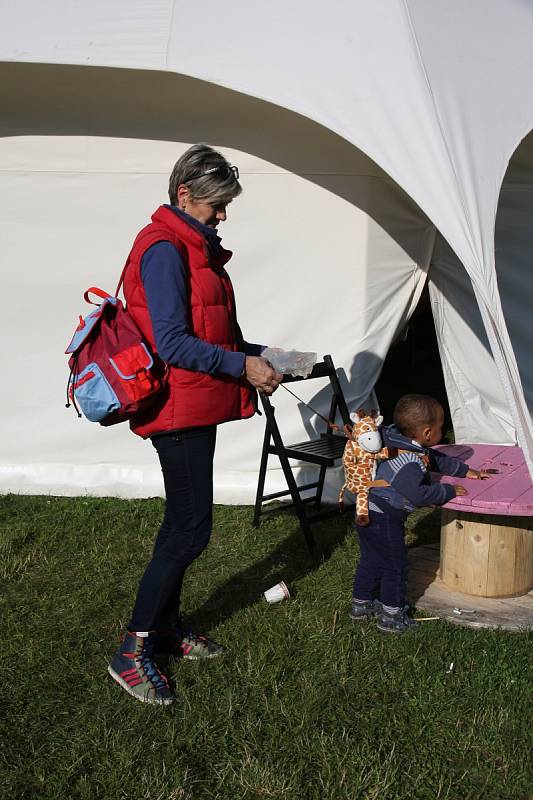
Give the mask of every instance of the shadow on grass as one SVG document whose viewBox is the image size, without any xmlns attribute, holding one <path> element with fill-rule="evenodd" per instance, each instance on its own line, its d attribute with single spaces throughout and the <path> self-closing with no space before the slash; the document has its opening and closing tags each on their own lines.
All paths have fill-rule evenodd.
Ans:
<svg viewBox="0 0 533 800">
<path fill-rule="evenodd" d="M 278 544 L 275 549 L 263 558 L 235 574 L 212 593 L 207 601 L 196 610 L 184 616 L 184 626 L 197 630 L 208 630 L 221 624 L 237 612 L 256 603 L 266 589 L 283 580 L 288 585 L 294 597 L 294 583 L 329 560 L 336 549 L 342 544 L 350 529 L 350 523 L 345 515 L 326 517 L 314 523 L 313 527 L 316 543 L 316 555 L 311 555 L 308 550 L 296 515 L 288 511 L 281 511 L 287 521 L 286 528 L 292 528 L 291 533 Z M 261 525 L 256 531 L 256 536 L 262 536 Z"/>
</svg>

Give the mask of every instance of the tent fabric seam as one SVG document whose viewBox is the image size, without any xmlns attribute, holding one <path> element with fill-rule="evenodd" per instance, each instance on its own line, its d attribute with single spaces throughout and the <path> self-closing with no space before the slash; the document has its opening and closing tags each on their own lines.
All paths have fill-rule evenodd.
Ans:
<svg viewBox="0 0 533 800">
<path fill-rule="evenodd" d="M 168 72 L 169 52 L 170 46 L 172 38 L 172 35 L 174 24 L 175 0 L 172 0 L 172 6 L 170 15 L 170 19 L 168 31 L 166 47 L 165 54 L 165 67 Z"/>
<path fill-rule="evenodd" d="M 464 219 L 468 222 L 467 227 L 468 238 L 473 255 L 476 256 L 476 250 L 471 233 L 471 222 L 469 213 L 464 201 L 463 195 L 455 164 L 448 146 L 446 136 L 445 136 L 440 115 L 422 55 L 420 47 L 413 23 L 408 4 L 408 0 L 402 0 L 411 34 L 413 40 L 420 65 L 431 101 L 440 134 L 451 168 L 455 181 L 458 196 L 462 211 L 464 215 Z"/>
<path fill-rule="evenodd" d="M 126 170 L 92 170 L 70 169 L 66 168 L 62 169 L 32 169 L 28 168 L 12 169 L 0 167 L 0 174 L 72 174 L 89 175 L 93 174 L 104 175 L 167 175 L 168 170 L 145 170 L 141 171 L 135 170 L 130 171 Z M 365 178 L 373 180 L 380 180 L 398 186 L 397 182 L 388 175 L 379 176 L 368 173 L 321 171 L 281 171 L 277 170 L 263 171 L 247 171 L 241 170 L 239 174 L 252 176 L 263 175 L 290 176 L 296 176 L 304 178 L 312 176 L 350 177 Z"/>
</svg>

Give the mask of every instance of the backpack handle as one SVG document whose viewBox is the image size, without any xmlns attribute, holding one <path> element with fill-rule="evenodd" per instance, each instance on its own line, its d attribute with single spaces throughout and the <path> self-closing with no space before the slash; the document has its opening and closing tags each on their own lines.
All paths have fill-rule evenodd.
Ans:
<svg viewBox="0 0 533 800">
<path fill-rule="evenodd" d="M 109 299 L 111 297 L 108 293 L 101 289 L 96 287 L 90 287 L 85 291 L 83 296 L 86 302 L 94 305 L 98 306 L 101 305 L 89 299 L 89 295 L 93 294 L 105 300 Z"/>
</svg>

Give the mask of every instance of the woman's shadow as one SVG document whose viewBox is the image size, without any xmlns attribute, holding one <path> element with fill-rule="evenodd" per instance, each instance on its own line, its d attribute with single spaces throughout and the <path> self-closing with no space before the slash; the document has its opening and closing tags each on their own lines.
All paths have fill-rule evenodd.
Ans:
<svg viewBox="0 0 533 800">
<path fill-rule="evenodd" d="M 308 550 L 296 515 L 290 511 L 282 510 L 290 532 L 275 548 L 260 560 L 237 572 L 215 590 L 201 606 L 183 617 L 183 627 L 199 630 L 208 630 L 216 627 L 228 619 L 235 613 L 254 604 L 261 598 L 264 591 L 283 580 L 288 586 L 293 597 L 295 583 L 307 574 L 316 570 L 329 559 L 336 549 L 344 540 L 350 529 L 348 517 L 340 514 L 316 521 L 312 526 L 316 541 L 315 555 L 311 555 Z M 255 535 L 261 536 L 261 527 Z"/>
</svg>

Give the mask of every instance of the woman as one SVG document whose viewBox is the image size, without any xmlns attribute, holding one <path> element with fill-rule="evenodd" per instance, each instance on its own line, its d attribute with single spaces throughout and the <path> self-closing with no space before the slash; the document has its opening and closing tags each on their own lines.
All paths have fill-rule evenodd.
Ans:
<svg viewBox="0 0 533 800">
<path fill-rule="evenodd" d="M 166 499 L 164 516 L 149 563 L 140 582 L 133 612 L 123 641 L 108 667 L 110 675 L 139 701 L 167 705 L 175 700 L 167 680 L 154 661 L 155 654 L 193 659 L 218 656 L 224 648 L 206 638 L 180 629 L 179 608 L 182 583 L 187 568 L 207 546 L 211 533 L 213 493 L 212 480 L 216 427 L 221 422 L 250 417 L 256 412 L 256 388 L 270 395 L 277 387 L 282 378 L 261 355 L 262 346 L 245 342 L 237 322 L 232 285 L 224 267 L 232 253 L 222 248 L 216 226 L 226 219 L 226 207 L 242 190 L 237 169 L 211 147 L 199 143 L 185 152 L 173 168 L 169 184 L 170 205 L 161 206 L 152 217 L 152 222 L 138 234 L 129 257 L 124 280 L 124 289 L 128 310 L 154 350 L 169 367 L 168 382 L 160 399 L 132 423 L 133 432 L 151 440 L 159 455 L 164 480 Z"/>
</svg>

